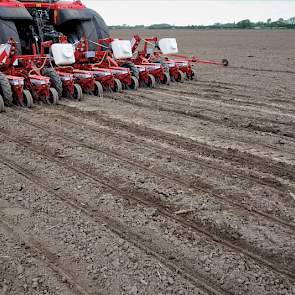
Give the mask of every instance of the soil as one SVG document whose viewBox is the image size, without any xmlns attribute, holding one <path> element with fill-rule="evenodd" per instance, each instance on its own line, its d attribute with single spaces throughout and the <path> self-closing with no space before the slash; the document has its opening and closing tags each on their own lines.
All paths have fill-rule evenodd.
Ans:
<svg viewBox="0 0 295 295">
<path fill-rule="evenodd" d="M 86 95 L 81 102 L 62 100 L 58 106 L 36 105 L 32 110 L 16 107 L 8 108 L 0 117 L 0 294 L 203 294 L 295 294 L 295 82 L 294 31 L 150 31 L 138 32 L 142 35 L 176 36 L 182 52 L 210 59 L 229 58 L 230 66 L 195 65 L 199 80 L 150 89 L 144 88 L 119 94 L 106 93 L 102 99 Z M 120 30 L 111 33 L 122 38 L 131 37 L 134 32 Z"/>
</svg>

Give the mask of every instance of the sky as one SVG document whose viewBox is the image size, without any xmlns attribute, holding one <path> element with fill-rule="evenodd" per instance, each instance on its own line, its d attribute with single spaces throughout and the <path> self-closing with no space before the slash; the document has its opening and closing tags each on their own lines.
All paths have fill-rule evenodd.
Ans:
<svg viewBox="0 0 295 295">
<path fill-rule="evenodd" d="M 125 24 L 132 25 L 139 24 L 148 25 L 156 23 L 166 23 L 178 25 L 191 25 L 195 24 L 200 25 L 206 25 L 216 23 L 238 22 L 243 19 L 250 19 L 253 21 L 265 21 L 269 18 L 276 20 L 280 18 L 286 19 L 295 16 L 295 0 L 206 0 L 151 0 L 147 1 L 143 0 L 82 0 L 87 6 L 96 10 L 103 16 L 108 25 Z"/>
</svg>

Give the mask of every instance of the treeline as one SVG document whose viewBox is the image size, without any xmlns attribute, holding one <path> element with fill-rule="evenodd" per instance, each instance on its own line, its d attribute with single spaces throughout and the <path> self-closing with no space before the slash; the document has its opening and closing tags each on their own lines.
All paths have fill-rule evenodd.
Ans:
<svg viewBox="0 0 295 295">
<path fill-rule="evenodd" d="M 139 25 L 132 26 L 124 24 L 125 25 L 120 25 L 110 26 L 111 29 L 267 29 L 265 28 L 272 29 L 295 29 L 295 17 L 286 20 L 282 18 L 272 22 L 272 19 L 269 19 L 265 22 L 261 21 L 257 22 L 253 22 L 248 19 L 242 20 L 236 23 L 227 23 L 223 24 L 219 23 L 216 23 L 212 25 L 196 25 L 182 26 L 178 26 L 167 24 L 153 24 L 149 26 Z"/>
</svg>

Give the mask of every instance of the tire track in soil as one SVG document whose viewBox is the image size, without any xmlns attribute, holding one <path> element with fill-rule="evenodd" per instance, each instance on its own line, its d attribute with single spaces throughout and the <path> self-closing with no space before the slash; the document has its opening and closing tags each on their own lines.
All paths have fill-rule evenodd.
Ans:
<svg viewBox="0 0 295 295">
<path fill-rule="evenodd" d="M 250 149 L 242 151 L 235 148 L 226 148 L 217 145 L 212 142 L 201 142 L 179 135 L 142 125 L 132 122 L 127 122 L 100 112 L 84 110 L 64 104 L 58 106 L 58 110 L 63 110 L 64 114 L 69 113 L 83 117 L 85 119 L 91 118 L 110 127 L 120 128 L 136 135 L 162 142 L 169 145 L 186 151 L 189 153 L 195 152 L 203 156 L 224 160 L 239 166 L 246 166 L 250 170 L 255 169 L 267 175 L 271 174 L 280 178 L 283 180 L 286 179 L 292 183 L 295 179 L 295 168 L 287 163 L 277 161 L 273 162 L 271 158 L 266 159 L 257 153 L 249 153 Z M 252 148 L 251 152 L 256 152 Z"/>
<path fill-rule="evenodd" d="M 236 69 L 241 70 L 239 69 L 245 70 L 259 72 L 265 72 L 278 73 L 291 74 L 295 74 L 295 71 L 285 70 L 281 70 L 265 69 L 254 68 L 242 66 L 229 66 L 230 69 Z"/>
<path fill-rule="evenodd" d="M 92 295 L 86 291 L 84 287 L 79 284 L 76 279 L 71 275 L 70 271 L 59 265 L 57 261 L 58 259 L 55 254 L 51 253 L 48 249 L 39 242 L 34 239 L 33 237 L 23 233 L 17 227 L 13 225 L 8 221 L 3 218 L 0 213 L 1 218 L 0 219 L 0 226 L 6 231 L 8 235 L 12 235 L 16 237 L 21 243 L 25 244 L 29 251 L 35 250 L 33 251 L 37 256 L 39 261 L 46 263 L 48 268 L 49 268 L 59 277 L 61 281 L 64 281 L 70 291 L 71 290 L 74 294 L 87 295 Z M 1 161 L 3 160 L 0 154 Z M 66 278 L 66 280 L 63 279 Z"/>
<path fill-rule="evenodd" d="M 208 278 L 206 278 L 201 274 L 184 266 L 173 263 L 169 257 L 165 257 L 163 254 L 159 253 L 145 242 L 143 238 L 137 234 L 132 232 L 118 222 L 109 218 L 108 216 L 103 215 L 103 213 L 93 209 L 86 204 L 81 204 L 70 196 L 63 192 L 56 192 L 55 188 L 50 186 L 47 182 L 39 176 L 37 177 L 24 167 L 7 158 L 0 154 L 0 161 L 5 165 L 33 183 L 40 187 L 49 194 L 59 199 L 74 209 L 79 211 L 95 222 L 101 224 L 107 224 L 108 228 L 115 234 L 124 240 L 129 242 L 137 248 L 141 250 L 145 253 L 154 257 L 174 272 L 178 273 L 185 279 L 192 283 L 195 287 L 203 289 L 207 294 L 222 295 L 229 294 L 219 287 L 208 285 Z M 39 152 L 43 156 L 49 158 L 49 156 Z M 81 293 L 85 295 L 89 293 Z M 58 163 L 61 161 L 54 161 Z"/>
<path fill-rule="evenodd" d="M 214 119 L 208 116 L 200 114 L 201 108 L 196 114 L 188 110 L 184 110 L 178 109 L 178 110 L 166 108 L 159 105 L 152 105 L 144 102 L 135 101 L 136 97 L 124 93 L 124 98 L 116 96 L 110 97 L 104 97 L 113 100 L 117 100 L 125 103 L 143 108 L 148 108 L 148 109 L 160 111 L 169 113 L 173 113 L 181 115 L 185 117 L 194 118 L 205 121 L 207 121 L 220 126 L 221 125 L 224 127 L 232 127 L 238 130 L 242 130 L 247 131 L 252 130 L 266 133 L 270 133 L 274 138 L 278 138 L 278 141 L 284 140 L 287 138 L 293 144 L 295 144 L 295 135 L 288 133 L 290 132 L 286 132 L 281 136 L 276 135 L 279 133 L 278 129 L 268 126 L 261 126 L 250 123 L 246 127 L 233 125 L 229 122 L 230 123 L 224 123 L 224 120 Z M 229 139 L 233 141 L 237 141 L 241 143 L 245 143 L 245 139 L 244 141 L 242 137 L 237 140 L 237 137 L 231 137 L 228 135 L 225 137 L 219 134 L 218 136 L 225 140 Z M 276 147 L 261 143 L 256 141 L 255 144 L 267 148 L 271 148 L 280 151 L 280 149 Z M 295 155 L 295 152 L 289 151 L 290 154 Z M 172 106 L 176 104 L 171 103 Z M 151 98 L 147 98 L 148 100 Z M 159 103 L 159 101 L 156 102 Z M 278 160 L 281 161 L 281 159 Z"/>
<path fill-rule="evenodd" d="M 103 98 L 111 99 L 119 101 L 135 106 L 146 109 L 154 110 L 164 112 L 170 114 L 174 113 L 183 117 L 194 118 L 205 121 L 215 124 L 219 126 L 230 127 L 234 128 L 238 130 L 243 130 L 249 132 L 249 130 L 263 132 L 271 134 L 274 138 L 278 138 L 278 140 L 282 140 L 287 139 L 293 143 L 295 143 L 295 135 L 290 131 L 281 131 L 282 127 L 278 127 L 279 124 L 286 128 L 290 127 L 290 123 L 284 122 L 284 123 L 271 120 L 270 119 L 270 123 L 275 125 L 276 127 L 260 125 L 252 122 L 245 122 L 241 124 L 236 122 L 242 122 L 238 120 L 235 122 L 227 117 L 228 113 L 224 113 L 226 120 L 212 117 L 200 113 L 207 110 L 206 108 L 194 108 L 195 110 L 191 111 L 192 107 L 189 104 L 184 107 L 188 109 L 183 109 L 184 105 L 180 103 L 178 109 L 172 108 L 178 106 L 178 104 L 173 102 L 167 102 L 163 100 L 160 101 L 145 95 L 140 94 L 134 95 L 124 94 L 124 96 L 106 96 Z M 215 112 L 217 115 L 222 113 L 214 110 L 208 109 L 209 112 Z M 263 124 L 268 120 L 263 118 L 258 118 Z M 139 101 L 138 98 L 142 99 L 144 101 Z M 224 138 L 229 140 L 229 137 Z M 150 104 L 152 100 L 154 103 Z M 166 104 L 166 107 L 162 106 Z M 260 142 L 259 144 L 263 146 Z M 267 145 L 264 147 L 268 147 Z M 295 152 L 291 154 L 295 154 Z M 283 133 L 280 135 L 278 134 Z M 295 121 L 294 124 L 295 127 Z"/>
<path fill-rule="evenodd" d="M 17 120 L 35 128 L 43 131 L 49 134 L 71 142 L 84 147 L 88 149 L 94 150 L 101 153 L 118 160 L 132 167 L 136 167 L 143 171 L 150 173 L 156 176 L 194 190 L 195 192 L 200 191 L 206 193 L 215 198 L 227 202 L 235 207 L 237 207 L 243 211 L 244 211 L 244 214 L 249 214 L 264 218 L 275 223 L 279 223 L 283 226 L 289 227 L 291 230 L 295 230 L 295 224 L 275 216 L 249 206 L 245 205 L 239 201 L 233 201 L 236 197 L 235 194 L 229 194 L 226 189 L 218 189 L 218 192 L 214 192 L 215 190 L 210 184 L 205 181 L 200 178 L 202 177 L 197 177 L 197 186 L 193 183 L 186 181 L 180 177 L 168 171 L 164 174 L 161 170 L 155 167 L 149 168 L 141 161 L 136 160 L 130 157 L 124 156 L 112 150 L 108 149 L 99 148 L 95 145 L 88 142 L 86 143 L 74 138 L 71 136 L 67 136 L 57 131 L 54 132 L 41 125 L 24 118 L 23 118 Z M 10 118 L 15 120 L 14 118 L 5 114 Z"/>
<path fill-rule="evenodd" d="M 172 97 L 181 101 L 186 101 L 185 99 L 191 100 L 194 97 L 186 97 L 182 96 L 183 100 L 177 95 L 159 91 L 152 89 L 147 92 L 139 91 L 135 94 L 137 95 L 124 94 L 124 98 L 120 96 L 120 100 L 128 102 L 134 102 L 134 104 L 138 104 L 140 106 L 144 106 L 148 107 L 150 106 L 140 102 L 134 101 L 137 97 L 151 101 L 157 103 L 161 103 L 162 105 L 153 106 L 154 108 L 157 107 L 161 110 L 202 119 L 214 123 L 218 123 L 224 125 L 228 127 L 229 123 L 225 124 L 223 120 L 206 115 L 199 114 L 200 112 L 205 111 L 211 112 L 217 114 L 236 116 L 238 114 L 230 114 L 230 108 L 236 107 L 229 103 L 223 103 L 225 107 L 229 107 L 226 111 L 216 110 L 216 105 L 213 105 L 211 109 L 208 106 L 204 107 L 198 107 L 191 104 L 184 103 L 180 103 L 175 101 L 158 100 L 150 96 L 153 94 L 163 94 L 167 96 Z M 278 122 L 277 120 L 265 118 L 255 117 L 251 117 L 249 112 L 247 114 L 239 113 L 238 116 L 244 117 L 245 119 L 249 119 L 260 122 L 273 124 L 285 126 L 294 125 L 295 127 L 295 122 Z M 250 106 L 243 106 L 245 112 L 248 111 L 262 113 L 265 113 L 269 115 L 273 115 L 289 117 L 294 120 L 295 116 L 292 114 L 280 114 L 274 111 L 269 111 L 258 109 L 254 107 Z M 249 126 L 248 128 L 242 125 L 238 125 L 235 121 L 231 120 L 231 123 L 234 127 L 238 127 L 240 129 L 249 130 Z M 176 106 L 181 109 L 169 109 L 163 105 L 170 106 Z M 210 101 L 204 99 L 203 98 L 203 103 L 208 104 Z M 132 100 L 124 100 L 125 96 L 126 97 Z M 253 127 L 251 128 L 255 128 L 255 124 L 252 123 Z M 295 138 L 295 134 L 294 137 L 290 136 L 291 138 Z M 197 100 L 202 100 L 200 98 Z"/>
<path fill-rule="evenodd" d="M 282 269 L 275 264 L 239 246 L 234 244 L 229 241 L 207 231 L 202 229 L 201 227 L 191 221 L 179 216 L 175 216 L 174 212 L 171 212 L 161 204 L 153 202 L 147 199 L 144 193 L 136 192 L 136 195 L 128 190 L 118 189 L 117 182 L 110 184 L 110 179 L 105 179 L 102 175 L 96 176 L 94 172 L 92 172 L 90 167 L 83 169 L 74 167 L 72 162 L 68 164 L 66 160 L 57 159 L 53 156 L 51 151 L 46 150 L 44 147 L 41 149 L 31 143 L 27 143 L 25 139 L 12 137 L 4 131 L 2 129 L 1 132 L 7 139 L 36 153 L 45 157 L 53 162 L 74 172 L 81 176 L 98 183 L 109 189 L 117 194 L 121 197 L 140 204 L 147 207 L 156 209 L 162 216 L 180 224 L 185 228 L 192 230 L 205 236 L 217 244 L 222 244 L 236 253 L 240 253 L 256 261 L 259 265 L 263 265 L 277 273 L 277 274 L 285 276 L 293 282 L 295 282 L 295 274 L 286 269 Z M 42 151 L 44 148 L 47 152 Z"/>
<path fill-rule="evenodd" d="M 119 136 L 116 131 L 100 127 L 102 124 L 96 125 L 90 124 L 76 119 L 75 117 L 71 118 L 67 115 L 67 116 L 57 113 L 50 112 L 55 116 L 53 117 L 59 118 L 75 127 L 79 125 L 83 128 L 90 130 L 101 135 L 101 134 L 118 139 L 119 140 L 123 140 L 127 143 L 131 143 L 136 146 L 140 148 L 144 147 L 144 148 L 152 153 L 156 152 L 163 155 L 173 157 L 186 162 L 194 163 L 202 167 L 212 169 L 218 170 L 227 176 L 238 175 L 240 179 L 251 181 L 253 183 L 261 185 L 272 188 L 278 191 L 284 190 L 286 192 L 289 190 L 295 192 L 292 188 L 287 185 L 280 182 L 276 179 L 272 178 L 261 178 L 261 175 L 257 174 L 252 170 L 251 173 L 253 174 L 248 174 L 244 171 L 232 166 L 230 167 L 224 168 L 225 163 L 221 164 L 213 159 L 206 159 L 192 155 L 182 154 L 174 149 L 168 148 L 162 145 L 156 144 L 149 141 L 143 138 L 139 137 L 135 137 L 131 134 L 124 134 L 120 133 Z M 21 119 L 25 119 L 22 116 Z M 108 127 L 113 127 L 109 125 Z M 213 162 L 215 163 L 208 163 Z"/>
<path fill-rule="evenodd" d="M 219 141 L 215 139 L 208 142 L 211 145 L 215 145 L 215 147 L 224 148 L 224 144 L 227 143 L 227 145 L 232 142 L 243 144 L 239 147 L 239 151 L 243 149 L 247 152 L 255 153 L 255 155 L 261 158 L 267 157 L 271 161 L 275 160 L 282 163 L 292 166 L 295 161 L 295 139 L 288 137 L 284 137 L 273 134 L 273 132 L 277 133 L 278 132 L 271 127 L 262 127 L 251 123 L 245 128 L 234 128 L 238 130 L 243 130 L 249 133 L 249 130 L 259 131 L 263 133 L 261 134 L 271 135 L 273 139 L 278 139 L 278 143 L 283 144 L 294 145 L 294 153 L 290 146 L 288 151 L 283 151 L 293 157 L 286 157 L 282 154 L 282 149 L 281 149 L 274 145 L 261 142 L 255 138 L 249 138 L 250 134 L 246 138 L 243 136 L 236 135 L 233 137 L 228 134 L 225 136 L 219 133 L 216 137 L 223 139 L 225 141 Z M 156 106 L 154 107 L 147 104 L 139 102 L 134 100 L 134 97 L 127 94 L 125 94 L 124 97 L 128 97 L 129 96 L 131 100 L 125 98 L 115 96 L 105 97 L 106 99 L 115 100 L 145 109 L 146 108 L 153 109 L 158 111 L 162 111 L 170 113 L 170 111 L 164 108 Z M 214 124 L 218 125 L 216 129 L 221 125 L 225 128 L 232 127 L 236 127 L 226 123 L 220 124 L 219 123 L 218 119 L 214 120 L 203 119 L 204 115 L 194 114 L 194 117 L 198 119 L 208 121 Z M 183 116 L 190 118 L 193 116 L 189 115 L 187 116 L 186 111 L 178 110 L 177 109 L 177 113 L 183 114 Z M 245 144 L 249 146 L 250 140 L 252 144 L 251 147 L 245 147 Z M 63 107 L 72 107 L 62 103 L 61 103 Z M 264 147 L 264 149 L 260 148 L 258 149 L 252 146 Z M 288 143 L 284 142 L 288 139 Z M 93 102 L 97 102 L 94 99 Z M 270 130 L 264 130 L 266 129 L 272 129 Z M 267 148 L 267 151 L 263 150 Z M 273 152 L 277 150 L 277 153 Z M 171 112 L 175 112 L 174 110 Z"/>
<path fill-rule="evenodd" d="M 214 102 L 220 102 L 228 104 L 234 107 L 246 107 L 250 105 L 254 106 L 263 107 L 270 110 L 277 110 L 286 113 L 286 112 L 291 113 L 295 111 L 295 102 L 291 103 L 291 100 L 285 103 L 294 105 L 294 109 L 290 109 L 290 106 L 283 106 L 280 104 L 276 104 L 272 103 L 267 97 L 267 100 L 259 101 L 256 97 L 248 95 L 244 95 L 236 93 L 228 92 L 220 92 L 222 91 L 212 89 L 196 88 L 194 93 L 193 90 L 180 90 L 177 88 L 156 87 L 157 90 L 163 91 L 163 93 L 176 93 L 182 95 L 188 95 L 189 98 L 194 98 L 198 100 L 200 98 L 205 98 L 209 99 Z M 249 98 L 253 98 L 250 100 L 246 100 L 248 99 L 242 100 L 236 99 L 236 97 Z M 199 90 L 204 91 L 208 91 L 205 93 L 200 93 Z M 224 98 L 224 96 L 231 97 L 229 98 Z M 267 102 L 264 101 L 269 101 Z"/>
</svg>

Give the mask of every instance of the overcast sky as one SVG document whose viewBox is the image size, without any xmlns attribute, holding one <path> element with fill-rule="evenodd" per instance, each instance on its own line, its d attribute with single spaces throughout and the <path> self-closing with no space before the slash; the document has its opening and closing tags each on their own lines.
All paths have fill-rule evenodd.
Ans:
<svg viewBox="0 0 295 295">
<path fill-rule="evenodd" d="M 86 5 L 98 11 L 106 21 L 108 25 L 123 24 L 142 24 L 147 25 L 155 23 L 167 23 L 179 25 L 196 24 L 212 24 L 218 22 L 222 23 L 238 21 L 248 18 L 254 21 L 271 19 L 276 20 L 282 17 L 285 19 L 295 16 L 295 0 L 231 0 L 177 0 L 151 0 L 147 1 L 143 0 L 120 0 L 82 0 Z"/>
</svg>

